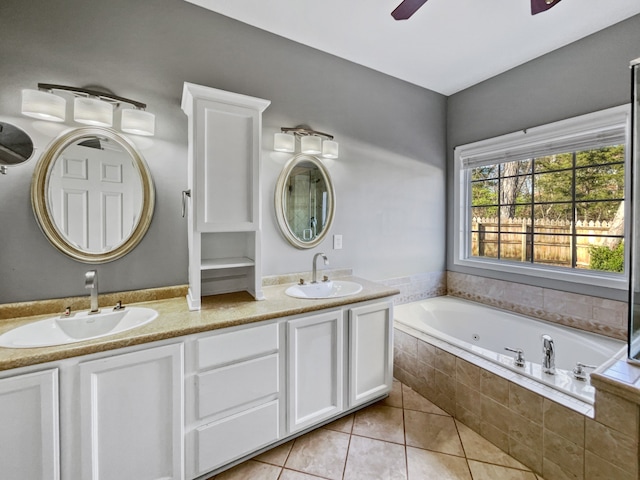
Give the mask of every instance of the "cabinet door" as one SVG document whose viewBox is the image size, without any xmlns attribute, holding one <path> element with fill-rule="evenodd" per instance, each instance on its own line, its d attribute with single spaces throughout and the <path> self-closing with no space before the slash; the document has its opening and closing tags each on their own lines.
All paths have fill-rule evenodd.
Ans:
<svg viewBox="0 0 640 480">
<path fill-rule="evenodd" d="M 0 380 L 0 477 L 4 480 L 56 480 L 60 478 L 59 471 L 58 370 L 54 369 L 36 373 L 21 375 Z"/>
<path fill-rule="evenodd" d="M 196 107 L 196 149 L 194 170 L 196 191 L 193 206 L 196 217 L 196 229 L 201 232 L 239 231 L 258 230 L 258 171 L 260 112 L 253 108 L 200 99 Z"/>
<path fill-rule="evenodd" d="M 306 428 L 341 412 L 343 408 L 343 319 L 341 310 L 288 321 L 287 327 L 288 379 L 288 429 L 290 433 Z"/>
<path fill-rule="evenodd" d="M 86 362 L 80 365 L 81 431 L 81 448 L 82 478 L 86 480 L 156 480 L 183 479 L 183 344 L 175 344 Z"/>
<path fill-rule="evenodd" d="M 392 383 L 392 302 L 385 302 L 372 305 L 350 308 L 349 313 L 349 408 L 353 407 L 390 392 Z"/>
</svg>

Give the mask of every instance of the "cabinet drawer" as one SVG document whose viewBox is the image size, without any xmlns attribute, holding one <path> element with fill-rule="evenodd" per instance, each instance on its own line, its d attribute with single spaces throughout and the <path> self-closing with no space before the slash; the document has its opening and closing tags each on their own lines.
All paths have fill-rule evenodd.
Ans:
<svg viewBox="0 0 640 480">
<path fill-rule="evenodd" d="M 197 389 L 197 411 L 199 419 L 233 408 L 237 408 L 273 394 L 277 394 L 279 389 L 278 366 L 278 354 L 272 354 L 268 356 L 224 367 L 201 374 L 196 375 Z"/>
<path fill-rule="evenodd" d="M 237 331 L 209 337 L 197 340 L 197 364 L 196 368 L 200 370 L 222 365 L 257 356 L 278 351 L 278 323 L 273 323 L 265 326 L 252 327 Z"/>
<path fill-rule="evenodd" d="M 278 400 L 271 402 L 241 413 L 202 427 L 195 430 L 196 449 L 197 453 L 196 462 L 198 475 L 204 473 L 278 440 L 279 411 Z"/>
</svg>

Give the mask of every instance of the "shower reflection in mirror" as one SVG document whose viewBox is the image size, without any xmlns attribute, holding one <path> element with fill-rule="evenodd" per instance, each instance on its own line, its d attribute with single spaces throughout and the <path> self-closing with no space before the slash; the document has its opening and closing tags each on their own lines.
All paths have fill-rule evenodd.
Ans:
<svg viewBox="0 0 640 480">
<path fill-rule="evenodd" d="M 319 244 L 327 234 L 333 219 L 335 207 L 335 197 L 329 172 L 316 156 L 300 154 L 291 159 L 280 174 L 276 187 L 275 198 L 276 214 L 279 226 L 284 237 L 295 247 L 304 249 L 313 247 Z"/>
</svg>

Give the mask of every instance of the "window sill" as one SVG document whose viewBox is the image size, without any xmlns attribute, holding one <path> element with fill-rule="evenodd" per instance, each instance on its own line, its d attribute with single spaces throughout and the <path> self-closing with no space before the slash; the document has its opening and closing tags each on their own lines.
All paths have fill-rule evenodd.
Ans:
<svg viewBox="0 0 640 480">
<path fill-rule="evenodd" d="M 577 270 L 568 271 L 564 268 L 558 268 L 504 261 L 496 261 L 489 259 L 462 259 L 458 258 L 454 260 L 454 265 L 513 274 L 532 277 L 543 278 L 566 282 L 576 284 L 581 284 L 621 290 L 628 290 L 628 280 L 624 274 L 602 272 L 596 273 L 587 270 L 583 271 Z"/>
</svg>

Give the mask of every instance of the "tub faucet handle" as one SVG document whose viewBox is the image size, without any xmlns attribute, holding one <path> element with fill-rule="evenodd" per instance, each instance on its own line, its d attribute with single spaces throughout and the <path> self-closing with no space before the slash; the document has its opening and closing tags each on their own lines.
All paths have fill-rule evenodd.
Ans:
<svg viewBox="0 0 640 480">
<path fill-rule="evenodd" d="M 525 365 L 524 352 L 523 350 L 519 348 L 515 348 L 505 347 L 505 350 L 511 352 L 516 353 L 516 355 L 514 359 L 514 365 L 520 367 L 524 367 Z"/>
<path fill-rule="evenodd" d="M 594 369 L 598 367 L 595 365 L 591 365 L 585 364 L 581 362 L 576 362 L 576 368 L 575 366 L 572 372 L 573 372 L 573 376 L 578 380 L 582 381 L 586 381 L 588 377 L 588 376 L 584 369 L 586 368 L 590 369 Z"/>
</svg>

